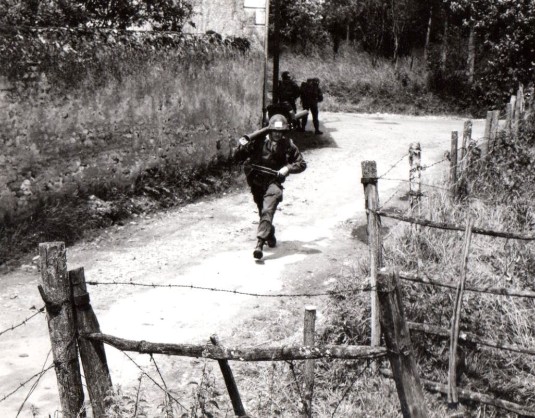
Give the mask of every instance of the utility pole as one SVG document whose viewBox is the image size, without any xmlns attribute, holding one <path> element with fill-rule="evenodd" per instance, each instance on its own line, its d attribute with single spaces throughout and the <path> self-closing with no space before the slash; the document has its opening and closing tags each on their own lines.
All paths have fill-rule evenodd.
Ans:
<svg viewBox="0 0 535 418">
<path fill-rule="evenodd" d="M 278 102 L 279 96 L 278 86 L 279 72 L 280 38 L 280 0 L 272 0 L 274 22 L 273 43 L 272 49 L 273 57 L 273 71 L 272 102 L 273 104 Z"/>
</svg>

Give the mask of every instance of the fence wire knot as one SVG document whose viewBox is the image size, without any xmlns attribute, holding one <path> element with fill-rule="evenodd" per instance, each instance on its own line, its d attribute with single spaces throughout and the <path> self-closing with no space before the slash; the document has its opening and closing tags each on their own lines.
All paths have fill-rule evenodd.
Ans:
<svg viewBox="0 0 535 418">
<path fill-rule="evenodd" d="M 368 185 L 373 184 L 371 185 L 376 185 L 378 181 L 378 178 L 376 177 L 364 177 L 362 178 L 361 179 L 361 183 L 364 185 Z"/>
</svg>

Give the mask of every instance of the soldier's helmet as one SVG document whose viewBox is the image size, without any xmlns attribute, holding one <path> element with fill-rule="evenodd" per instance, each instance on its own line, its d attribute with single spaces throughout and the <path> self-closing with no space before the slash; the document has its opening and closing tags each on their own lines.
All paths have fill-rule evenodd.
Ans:
<svg viewBox="0 0 535 418">
<path fill-rule="evenodd" d="M 288 131 L 289 129 L 289 125 L 287 120 L 284 116 L 279 114 L 275 114 L 270 118 L 268 126 L 270 130 L 279 131 Z"/>
<path fill-rule="evenodd" d="M 286 71 L 282 72 L 281 76 L 283 80 L 289 80 L 291 78 L 290 75 L 289 71 Z"/>
</svg>

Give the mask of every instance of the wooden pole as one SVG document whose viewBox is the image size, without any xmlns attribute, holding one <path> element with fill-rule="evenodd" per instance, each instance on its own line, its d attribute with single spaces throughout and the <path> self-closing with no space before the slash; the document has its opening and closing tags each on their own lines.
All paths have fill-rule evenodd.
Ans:
<svg viewBox="0 0 535 418">
<path fill-rule="evenodd" d="M 491 152 L 498 145 L 499 127 L 499 123 L 500 111 L 498 110 L 494 110 L 493 113 L 491 125 L 491 130 L 489 146 L 489 152 Z"/>
<path fill-rule="evenodd" d="M 457 186 L 457 170 L 458 156 L 457 152 L 458 146 L 458 132 L 453 130 L 451 135 L 450 168 L 450 183 L 451 191 L 454 197 L 456 196 Z"/>
<path fill-rule="evenodd" d="M 68 276 L 65 246 L 63 242 L 39 243 L 41 278 L 38 288 L 46 306 L 48 326 L 58 386 L 62 416 L 68 418 L 75 418 L 86 415 L 83 410 L 84 396 L 77 351 L 74 310 L 72 304 L 72 294 Z"/>
<path fill-rule="evenodd" d="M 324 358 L 335 359 L 367 359 L 380 358 L 386 356 L 386 350 L 382 347 L 356 346 L 347 346 L 331 345 L 310 347 L 298 346 L 234 348 L 216 346 L 181 344 L 159 343 L 144 341 L 129 340 L 110 335 L 99 333 L 93 333 L 83 337 L 92 340 L 101 341 L 120 350 L 141 353 L 163 354 L 187 357 L 253 362 L 266 361 L 303 360 Z"/>
<path fill-rule="evenodd" d="M 418 214 L 420 213 L 421 183 L 421 147 L 420 143 L 416 142 L 410 144 L 409 151 L 409 160 L 410 170 L 409 174 L 410 190 L 409 192 L 411 212 L 413 213 L 414 209 L 418 209 Z"/>
<path fill-rule="evenodd" d="M 515 131 L 514 133 L 517 137 L 521 122 L 523 119 L 525 108 L 524 92 L 523 85 L 519 85 L 519 90 L 518 88 L 516 99 L 515 122 Z"/>
<path fill-rule="evenodd" d="M 487 113 L 485 125 L 484 138 L 482 146 L 482 157 L 486 156 L 488 154 L 489 148 L 489 144 L 491 132 L 491 125 L 492 123 L 493 115 L 492 111 L 487 111 Z"/>
<path fill-rule="evenodd" d="M 272 91 L 272 103 L 278 103 L 279 97 L 279 72 L 280 50 L 280 22 L 281 20 L 280 3 L 281 0 L 274 0 L 271 4 L 273 8 L 273 16 L 274 20 L 273 25 L 274 30 L 273 33 L 272 52 L 273 58 Z"/>
<path fill-rule="evenodd" d="M 506 119 L 504 129 L 507 137 L 510 137 L 512 132 L 512 121 L 513 109 L 511 103 L 507 103 L 506 106 Z"/>
<path fill-rule="evenodd" d="M 304 406 L 302 414 L 303 418 L 312 418 L 312 406 L 314 382 L 315 364 L 315 360 L 305 360 L 304 381 Z M 304 345 L 307 346 L 313 347 L 315 343 L 315 330 L 316 310 L 316 306 L 305 306 L 304 325 Z"/>
<path fill-rule="evenodd" d="M 234 412 L 236 416 L 241 417 L 246 416 L 246 413 L 240 397 L 239 391 L 234 378 L 233 373 L 227 360 L 218 360 L 219 365 L 224 378 L 228 393 L 232 403 Z M 220 346 L 218 336 L 214 334 L 209 338 L 214 346 Z"/>
<path fill-rule="evenodd" d="M 396 386 L 401 406 L 401 410 L 404 418 L 423 418 L 428 416 L 421 385 L 413 352 L 409 329 L 404 316 L 397 276 L 393 271 L 383 268 L 379 272 L 377 285 L 380 305 L 380 311 L 381 325 Z"/>
<path fill-rule="evenodd" d="M 370 255 L 370 285 L 373 289 L 370 293 L 371 299 L 371 346 L 376 347 L 380 345 L 380 338 L 381 332 L 378 311 L 378 298 L 376 288 L 378 270 L 382 267 L 383 262 L 382 257 L 382 240 L 380 228 L 381 223 L 380 218 L 376 213 L 379 207 L 377 168 L 375 161 L 362 161 L 362 177 L 361 181 L 364 186 L 365 203 L 365 207 L 367 211 L 367 223 L 368 243 Z"/>
<path fill-rule="evenodd" d="M 469 120 L 464 122 L 463 137 L 461 151 L 461 174 L 467 166 L 467 161 L 468 147 L 470 143 L 472 134 L 472 121 Z"/>
<path fill-rule="evenodd" d="M 449 366 L 449 385 L 448 402 L 453 409 L 456 409 L 458 405 L 457 378 L 457 351 L 459 335 L 460 320 L 462 304 L 462 300 L 467 274 L 467 266 L 472 234 L 472 230 L 474 222 L 473 218 L 469 217 L 467 222 L 463 252 L 463 256 L 461 270 L 461 275 L 457 289 L 454 305 L 451 327 L 450 347 Z"/>
<path fill-rule="evenodd" d="M 106 409 L 110 405 L 109 396 L 113 391 L 113 387 L 105 353 L 104 344 L 98 341 L 93 341 L 82 338 L 78 338 L 78 345 L 85 378 L 90 399 L 94 418 L 106 418 Z M 76 323 L 79 336 L 92 333 L 100 333 L 100 328 L 99 323 L 90 303 L 90 299 L 87 289 L 83 267 L 69 271 L 69 277 L 73 292 L 74 304 L 76 311 Z"/>
</svg>

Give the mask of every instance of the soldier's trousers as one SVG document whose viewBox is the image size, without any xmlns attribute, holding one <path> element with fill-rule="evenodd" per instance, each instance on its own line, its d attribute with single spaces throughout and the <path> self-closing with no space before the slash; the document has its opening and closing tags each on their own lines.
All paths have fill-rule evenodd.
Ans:
<svg viewBox="0 0 535 418">
<path fill-rule="evenodd" d="M 283 200 L 283 195 L 282 186 L 279 184 L 274 182 L 266 186 L 253 186 L 251 189 L 254 201 L 257 205 L 260 218 L 257 231 L 257 238 L 265 241 L 271 233 L 274 215 L 278 205 Z"/>
<path fill-rule="evenodd" d="M 315 130 L 318 131 L 319 129 L 319 111 L 317 103 L 304 108 L 307 110 L 311 113 Z M 303 123 L 302 128 L 305 129 L 308 120 L 308 116 L 305 116 L 307 117 L 303 118 Z"/>
</svg>

